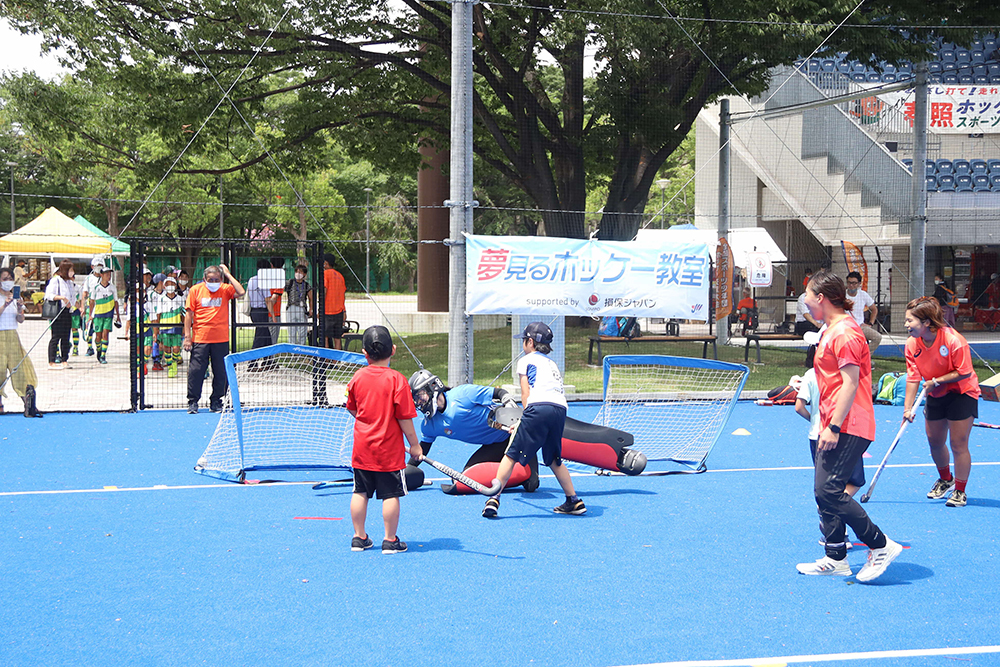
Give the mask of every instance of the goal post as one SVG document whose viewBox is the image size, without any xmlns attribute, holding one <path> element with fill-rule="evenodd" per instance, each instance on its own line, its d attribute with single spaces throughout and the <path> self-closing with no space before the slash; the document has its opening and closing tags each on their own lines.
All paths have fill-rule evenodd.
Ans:
<svg viewBox="0 0 1000 667">
<path fill-rule="evenodd" d="M 225 363 L 229 387 L 218 426 L 195 468 L 195 472 L 231 481 L 244 482 L 248 471 L 350 469 L 354 417 L 346 409 L 346 386 L 356 371 L 367 364 L 364 354 L 289 344 L 278 344 L 227 355 Z"/>
<path fill-rule="evenodd" d="M 603 360 L 603 402 L 593 423 L 622 430 L 633 435 L 635 444 L 633 448 L 644 453 L 649 460 L 669 460 L 699 471 L 705 470 L 705 462 L 727 422 L 744 387 L 749 371 L 745 365 L 706 359 L 655 355 L 608 355 Z"/>
</svg>

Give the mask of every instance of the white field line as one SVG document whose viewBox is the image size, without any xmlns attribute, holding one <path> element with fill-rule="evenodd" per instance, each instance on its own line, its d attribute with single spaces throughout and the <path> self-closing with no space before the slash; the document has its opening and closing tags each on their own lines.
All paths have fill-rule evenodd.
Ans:
<svg viewBox="0 0 1000 667">
<path fill-rule="evenodd" d="M 628 667 L 784 667 L 791 663 L 808 663 L 842 661 L 904 658 L 913 657 L 951 656 L 1000 653 L 1000 646 L 976 646 L 969 647 L 893 650 L 831 654 L 826 654 L 714 660 L 702 660 L 667 662 L 632 665 Z"/>
</svg>

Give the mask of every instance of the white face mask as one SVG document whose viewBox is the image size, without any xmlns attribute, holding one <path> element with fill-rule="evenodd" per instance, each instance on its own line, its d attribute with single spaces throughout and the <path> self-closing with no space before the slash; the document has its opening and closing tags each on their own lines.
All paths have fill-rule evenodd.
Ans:
<svg viewBox="0 0 1000 667">
<path fill-rule="evenodd" d="M 0 288 L 8 292 L 12 291 L 15 284 L 13 280 L 5 280 L 0 283 Z"/>
<path fill-rule="evenodd" d="M 943 282 L 943 280 L 936 280 L 934 281 L 936 285 L 941 285 Z"/>
<path fill-rule="evenodd" d="M 189 281 L 187 280 L 180 280 L 178 281 L 181 286 L 183 286 L 187 285 Z"/>
<path fill-rule="evenodd" d="M 164 288 L 168 294 L 172 294 L 176 292 L 176 286 L 172 285 L 168 285 Z"/>
<path fill-rule="evenodd" d="M 300 273 L 296 273 L 295 276 L 296 280 L 300 281 L 304 280 L 305 276 L 305 274 Z"/>
<path fill-rule="evenodd" d="M 221 286 L 221 282 L 207 282 L 206 280 L 206 285 L 208 290 L 213 293 L 217 291 Z"/>
</svg>

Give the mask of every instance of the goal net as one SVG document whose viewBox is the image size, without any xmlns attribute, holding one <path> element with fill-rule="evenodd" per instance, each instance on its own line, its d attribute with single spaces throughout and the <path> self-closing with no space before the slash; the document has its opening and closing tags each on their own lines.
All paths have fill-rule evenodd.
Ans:
<svg viewBox="0 0 1000 667">
<path fill-rule="evenodd" d="M 244 482 L 248 471 L 298 470 L 350 468 L 354 419 L 345 407 L 347 384 L 357 370 L 367 364 L 363 354 L 286 344 L 279 344 L 226 356 L 225 360 L 229 387 L 218 426 L 208 446 L 195 467 L 196 472 L 232 481 Z"/>
<path fill-rule="evenodd" d="M 644 453 L 649 460 L 670 460 L 697 470 L 705 470 L 705 461 L 721 434 L 742 390 L 749 371 L 744 365 L 703 359 L 653 355 L 613 355 L 605 357 L 603 367 L 604 382 L 603 403 L 593 423 L 622 430 L 633 435 L 636 449 Z"/>
</svg>

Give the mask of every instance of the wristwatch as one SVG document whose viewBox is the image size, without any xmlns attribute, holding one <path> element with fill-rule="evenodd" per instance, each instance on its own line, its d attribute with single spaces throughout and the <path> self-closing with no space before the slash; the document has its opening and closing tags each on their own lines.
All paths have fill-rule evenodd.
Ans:
<svg viewBox="0 0 1000 667">
<path fill-rule="evenodd" d="M 840 434 L 841 432 L 841 426 L 833 424 L 830 424 L 828 427 L 832 432 L 836 434 Z"/>
</svg>

